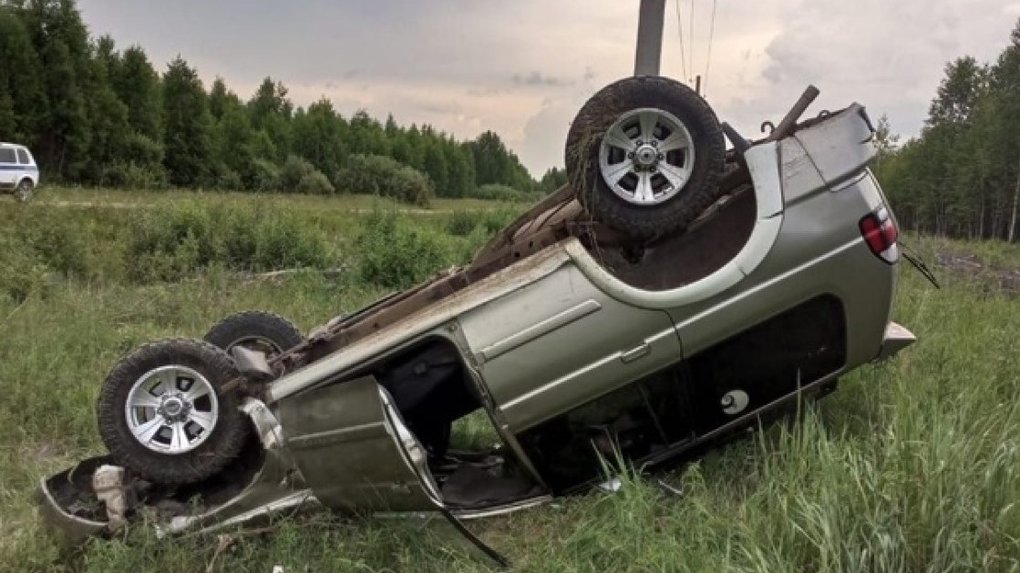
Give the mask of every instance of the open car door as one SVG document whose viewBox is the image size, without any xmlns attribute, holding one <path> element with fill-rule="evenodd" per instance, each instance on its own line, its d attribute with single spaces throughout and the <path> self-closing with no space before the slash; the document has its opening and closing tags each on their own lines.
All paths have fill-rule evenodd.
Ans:
<svg viewBox="0 0 1020 573">
<path fill-rule="evenodd" d="M 287 436 L 287 445 L 308 486 L 323 505 L 341 512 L 358 513 L 438 511 L 476 546 L 501 565 L 506 565 L 506 560 L 470 532 L 443 504 L 438 487 L 428 467 L 426 451 L 406 426 L 386 390 L 371 375 L 353 380 L 330 384 L 285 398 L 278 403 L 277 413 Z"/>
</svg>

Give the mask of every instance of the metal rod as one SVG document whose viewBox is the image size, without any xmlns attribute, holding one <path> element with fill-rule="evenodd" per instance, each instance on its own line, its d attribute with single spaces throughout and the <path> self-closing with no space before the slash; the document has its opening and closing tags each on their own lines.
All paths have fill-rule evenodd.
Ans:
<svg viewBox="0 0 1020 573">
<path fill-rule="evenodd" d="M 635 76 L 647 75 L 652 76 L 660 75 L 661 58 L 666 0 L 641 0 L 639 18 L 637 45 L 635 64 Z"/>
</svg>

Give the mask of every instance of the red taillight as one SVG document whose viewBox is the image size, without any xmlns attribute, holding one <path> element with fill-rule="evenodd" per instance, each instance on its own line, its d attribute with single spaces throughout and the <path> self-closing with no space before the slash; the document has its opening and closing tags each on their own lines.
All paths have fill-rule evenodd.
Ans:
<svg viewBox="0 0 1020 573">
<path fill-rule="evenodd" d="M 862 235 L 871 250 L 874 254 L 890 264 L 897 262 L 899 257 L 899 252 L 897 243 L 898 237 L 898 230 L 889 212 L 884 206 L 874 212 L 867 215 L 860 220 L 859 225 Z"/>
</svg>

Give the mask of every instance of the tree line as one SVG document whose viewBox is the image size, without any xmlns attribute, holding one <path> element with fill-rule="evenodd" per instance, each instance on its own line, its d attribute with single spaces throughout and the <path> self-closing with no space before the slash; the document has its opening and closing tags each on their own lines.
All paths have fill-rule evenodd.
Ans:
<svg viewBox="0 0 1020 573">
<path fill-rule="evenodd" d="M 994 63 L 980 63 L 973 57 L 961 57 L 946 65 L 945 75 L 930 106 L 927 120 L 921 134 L 900 146 L 884 122 L 879 129 L 880 152 L 876 164 L 876 172 L 894 206 L 902 227 L 945 236 L 975 238 L 996 238 L 1008 241 L 1020 240 L 1020 79 L 1020 24 L 1019 20 L 1007 45 Z"/>
<path fill-rule="evenodd" d="M 561 169 L 552 169 L 536 182 L 495 132 L 488 131 L 471 141 L 461 141 L 428 125 L 399 126 L 391 116 L 382 122 L 361 110 L 346 118 L 324 97 L 306 107 L 294 106 L 283 83 L 267 77 L 249 99 L 244 100 L 219 78 L 206 90 L 195 69 L 178 55 L 160 75 L 139 45 L 118 50 L 110 36 L 92 38 L 73 0 L 0 0 L 0 140 L 24 143 L 32 149 L 47 179 L 66 183 L 103 186 L 209 188 L 239 190 L 328 192 L 363 190 L 350 188 L 349 181 L 364 172 L 352 172 L 365 165 L 396 178 L 390 187 L 430 186 L 437 195 L 448 197 L 551 191 L 567 179 Z"/>
</svg>

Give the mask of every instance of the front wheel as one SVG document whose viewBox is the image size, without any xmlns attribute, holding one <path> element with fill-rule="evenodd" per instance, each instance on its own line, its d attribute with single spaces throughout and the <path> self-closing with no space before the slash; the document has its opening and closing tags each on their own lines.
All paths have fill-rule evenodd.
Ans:
<svg viewBox="0 0 1020 573">
<path fill-rule="evenodd" d="M 642 76 L 621 80 L 600 90 L 582 107 L 568 133 L 565 158 L 568 178 L 581 203 L 594 218 L 634 238 L 650 239 L 683 230 L 717 198 L 719 179 L 726 155 L 721 126 L 713 111 L 701 96 L 685 85 L 663 77 Z"/>
<path fill-rule="evenodd" d="M 16 199 L 20 202 L 26 202 L 30 201 L 33 195 L 34 187 L 32 181 L 28 179 L 23 179 L 16 188 L 15 193 Z"/>
<path fill-rule="evenodd" d="M 239 376 L 232 359 L 221 349 L 202 341 L 179 339 L 172 339 L 147 344 L 128 354 L 115 365 L 101 388 L 97 408 L 100 435 L 115 461 L 150 481 L 162 484 L 187 484 L 199 482 L 220 472 L 240 454 L 250 427 L 238 408 L 239 402 L 234 393 L 220 391 L 225 384 Z"/>
</svg>

